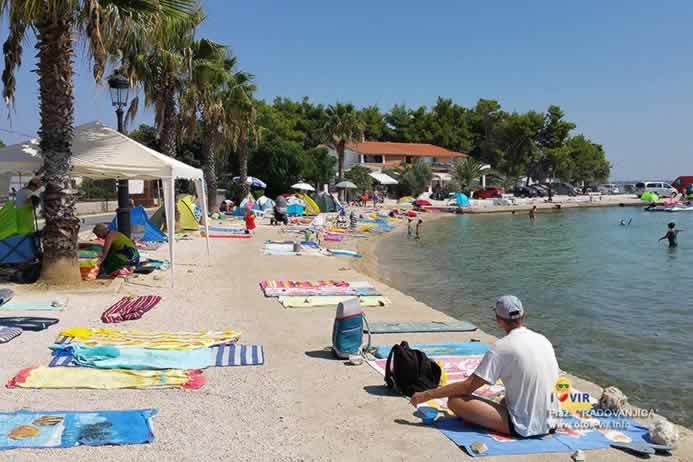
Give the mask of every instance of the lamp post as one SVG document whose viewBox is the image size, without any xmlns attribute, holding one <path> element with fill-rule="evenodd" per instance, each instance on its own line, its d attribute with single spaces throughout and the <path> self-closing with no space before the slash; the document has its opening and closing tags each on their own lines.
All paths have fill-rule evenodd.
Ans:
<svg viewBox="0 0 693 462">
<path fill-rule="evenodd" d="M 117 128 L 120 133 L 124 133 L 124 126 L 123 122 L 124 112 L 124 108 L 127 104 L 129 91 L 129 80 L 121 73 L 116 71 L 108 78 L 108 82 L 111 96 L 112 104 L 116 109 L 117 121 Z M 118 202 L 117 215 L 118 231 L 124 234 L 129 238 L 131 234 L 130 219 L 129 189 L 128 180 L 119 179 L 118 182 Z"/>
</svg>

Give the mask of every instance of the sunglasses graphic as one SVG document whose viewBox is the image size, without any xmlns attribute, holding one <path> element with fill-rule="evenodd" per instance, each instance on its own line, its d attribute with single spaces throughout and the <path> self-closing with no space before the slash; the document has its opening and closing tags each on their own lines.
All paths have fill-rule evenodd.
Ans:
<svg viewBox="0 0 693 462">
<path fill-rule="evenodd" d="M 564 383 L 558 383 L 557 385 L 556 383 L 556 388 L 559 389 L 563 389 L 567 390 L 570 389 L 570 384 Z"/>
</svg>

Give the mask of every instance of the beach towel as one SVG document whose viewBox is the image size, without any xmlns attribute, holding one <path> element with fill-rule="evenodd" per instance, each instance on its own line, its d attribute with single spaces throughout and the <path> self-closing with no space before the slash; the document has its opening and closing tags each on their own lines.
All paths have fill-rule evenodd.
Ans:
<svg viewBox="0 0 693 462">
<path fill-rule="evenodd" d="M 12 327 L 0 327 L 0 344 L 8 342 L 22 334 L 23 330 L 18 328 Z"/>
<path fill-rule="evenodd" d="M 0 306 L 0 310 L 23 311 L 63 311 L 65 307 L 63 303 L 58 301 L 46 302 L 16 302 L 12 301 L 14 302 L 9 302 Z"/>
<path fill-rule="evenodd" d="M 437 356 L 463 356 L 484 354 L 491 347 L 487 344 L 479 342 L 456 342 L 454 343 L 420 344 L 410 344 L 410 347 L 424 352 L 428 357 Z M 376 345 L 373 354 L 377 359 L 386 359 L 393 345 L 390 344 L 386 345 Z"/>
<path fill-rule="evenodd" d="M 95 411 L 74 412 L 70 411 L 33 411 L 21 410 L 10 413 L 0 413 L 0 450 L 23 448 L 64 448 L 82 445 L 90 446 L 139 444 L 151 443 L 154 439 L 151 418 L 159 412 L 155 409 L 143 409 L 141 410 Z"/>
<path fill-rule="evenodd" d="M 401 333 L 419 333 L 442 332 L 464 332 L 477 330 L 477 326 L 465 321 L 429 321 L 425 322 L 392 322 L 370 323 L 370 334 Z"/>
<path fill-rule="evenodd" d="M 202 387 L 207 381 L 200 370 L 183 370 L 179 369 L 153 370 L 98 369 L 75 367 L 57 368 L 41 367 L 23 369 L 7 383 L 7 388 L 60 389 L 123 389 L 127 388 L 144 389 L 174 388 L 197 389 Z"/>
<path fill-rule="evenodd" d="M 14 295 L 14 292 L 10 289 L 2 288 L 4 289 L 0 289 L 0 308 L 12 299 Z"/>
<path fill-rule="evenodd" d="M 19 328 L 25 331 L 41 331 L 59 322 L 59 320 L 55 318 L 29 317 L 2 317 L 0 320 L 0 327 L 14 327 Z"/>
<path fill-rule="evenodd" d="M 301 308 L 322 307 L 326 306 L 335 307 L 341 303 L 354 297 L 350 296 L 282 296 L 278 297 L 278 301 L 286 308 Z M 364 307 L 377 307 L 392 304 L 388 298 L 381 296 L 365 296 L 359 298 L 359 304 Z"/>
<path fill-rule="evenodd" d="M 226 367 L 239 366 L 264 365 L 264 348 L 260 345 L 241 345 L 233 344 L 228 344 L 218 345 L 202 349 L 207 351 L 210 359 L 208 367 Z M 60 351 L 58 355 L 54 350 L 54 355 L 49 364 L 49 367 L 81 367 L 74 361 L 74 357 L 71 354 Z M 164 351 L 162 350 L 151 350 L 154 351 Z"/>
<path fill-rule="evenodd" d="M 172 350 L 192 349 L 236 342 L 240 338 L 240 333 L 232 330 L 200 332 L 174 332 L 130 330 L 121 330 L 106 328 L 71 328 L 61 332 L 55 343 L 64 343 L 69 340 L 91 346 L 104 345 Z"/>
<path fill-rule="evenodd" d="M 222 239 L 249 239 L 253 237 L 251 234 L 233 234 L 217 235 L 213 235 L 211 234 L 207 237 L 211 238 Z"/>
<path fill-rule="evenodd" d="M 90 346 L 79 343 L 71 343 L 69 344 L 57 344 L 52 346 L 53 354 L 57 356 L 69 356 L 77 366 L 107 369 L 147 370 L 168 369 L 203 369 L 209 367 L 213 361 L 209 348 L 202 348 L 187 350 L 162 350 L 125 347 L 116 347 L 108 345 Z"/>
<path fill-rule="evenodd" d="M 124 297 L 105 311 L 101 316 L 101 320 L 105 323 L 116 323 L 124 321 L 140 319 L 144 314 L 150 310 L 160 302 L 161 296 L 149 295 L 150 296 L 130 297 Z"/>
<path fill-rule="evenodd" d="M 361 255 L 357 252 L 349 250 L 341 249 L 329 249 L 329 250 L 332 255 L 341 256 L 349 256 L 357 258 L 361 258 Z"/>
<path fill-rule="evenodd" d="M 209 227 L 209 231 L 222 232 L 237 234 L 245 234 L 246 232 L 246 228 L 236 228 L 216 227 Z"/>
</svg>

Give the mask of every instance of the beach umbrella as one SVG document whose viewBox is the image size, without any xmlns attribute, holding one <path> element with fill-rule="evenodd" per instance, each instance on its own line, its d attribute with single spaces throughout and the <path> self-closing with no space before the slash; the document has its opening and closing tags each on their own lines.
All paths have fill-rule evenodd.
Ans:
<svg viewBox="0 0 693 462">
<path fill-rule="evenodd" d="M 252 187 L 263 188 L 263 189 L 267 187 L 267 184 L 261 180 L 251 176 L 246 177 L 246 183 Z M 232 179 L 234 183 L 239 183 L 240 181 L 240 177 L 235 177 Z"/>
<path fill-rule="evenodd" d="M 357 187 L 353 182 L 349 181 L 342 181 L 336 184 L 336 188 L 341 189 L 357 189 Z"/>
<path fill-rule="evenodd" d="M 292 184 L 292 189 L 295 189 L 303 191 L 315 191 L 314 187 L 306 183 L 297 183 L 293 185 Z"/>
</svg>

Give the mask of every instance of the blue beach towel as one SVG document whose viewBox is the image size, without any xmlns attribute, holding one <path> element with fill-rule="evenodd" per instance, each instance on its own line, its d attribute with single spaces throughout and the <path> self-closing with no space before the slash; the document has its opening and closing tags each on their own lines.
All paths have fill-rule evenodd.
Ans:
<svg viewBox="0 0 693 462">
<path fill-rule="evenodd" d="M 245 228 L 237 228 L 215 227 L 209 227 L 210 232 L 211 231 L 220 232 L 227 232 L 235 234 L 245 234 L 246 230 Z"/>
<path fill-rule="evenodd" d="M 425 322 L 392 322 L 370 323 L 370 332 L 374 334 L 399 333 L 414 333 L 443 332 L 464 332 L 477 330 L 477 326 L 465 321 L 429 321 Z"/>
<path fill-rule="evenodd" d="M 137 444 L 151 443 L 154 439 L 151 423 L 151 418 L 159 411 L 155 409 L 145 409 L 141 410 L 99 411 L 74 412 L 68 411 L 28 411 L 22 410 L 11 413 L 0 413 L 0 450 L 23 448 L 64 448 L 82 445 L 91 446 Z"/>
<path fill-rule="evenodd" d="M 106 345 L 96 346 L 88 346 L 78 343 L 52 345 L 51 349 L 60 355 L 64 354 L 69 355 L 77 366 L 107 369 L 149 370 L 154 369 L 204 369 L 211 365 L 213 359 L 208 347 L 189 350 L 161 350 L 141 348 L 120 348 Z"/>
<path fill-rule="evenodd" d="M 452 343 L 424 344 L 410 344 L 411 348 L 423 351 L 427 356 L 457 356 L 478 355 L 483 354 L 490 349 L 490 345 L 479 342 L 456 342 Z M 387 358 L 393 345 L 376 345 L 374 355 L 376 358 L 383 359 Z"/>
<path fill-rule="evenodd" d="M 201 348 L 207 358 L 207 366 L 191 368 L 222 367 L 260 365 L 264 365 L 264 348 L 260 345 L 250 345 L 227 344 L 213 346 L 209 348 Z M 53 351 L 53 356 L 48 366 L 51 367 L 81 367 L 67 348 L 55 348 Z M 67 337 L 61 337 L 54 346 L 70 345 L 71 338 Z M 152 351 L 165 351 L 163 350 L 149 350 Z M 174 368 L 182 368 L 179 365 Z"/>
<path fill-rule="evenodd" d="M 466 207 L 471 206 L 471 204 L 469 199 L 464 193 L 458 192 L 460 193 L 455 193 L 456 202 L 457 206 L 462 207 Z"/>
<path fill-rule="evenodd" d="M 608 448 L 612 442 L 604 433 L 593 429 L 580 429 L 579 431 L 569 428 L 570 424 L 577 424 L 578 420 L 573 417 L 561 419 L 561 425 L 568 428 L 558 430 L 555 434 L 529 438 L 513 438 L 493 434 L 479 427 L 471 425 L 465 425 L 463 420 L 455 417 L 448 417 L 436 421 L 435 425 L 443 434 L 473 457 L 563 452 L 573 452 L 579 449 L 586 450 Z M 648 430 L 628 419 L 623 419 L 615 418 L 599 418 L 602 428 L 614 429 L 614 432 L 634 441 L 647 442 Z M 489 450 L 483 454 L 476 454 L 471 446 L 476 442 L 484 443 Z"/>
</svg>

